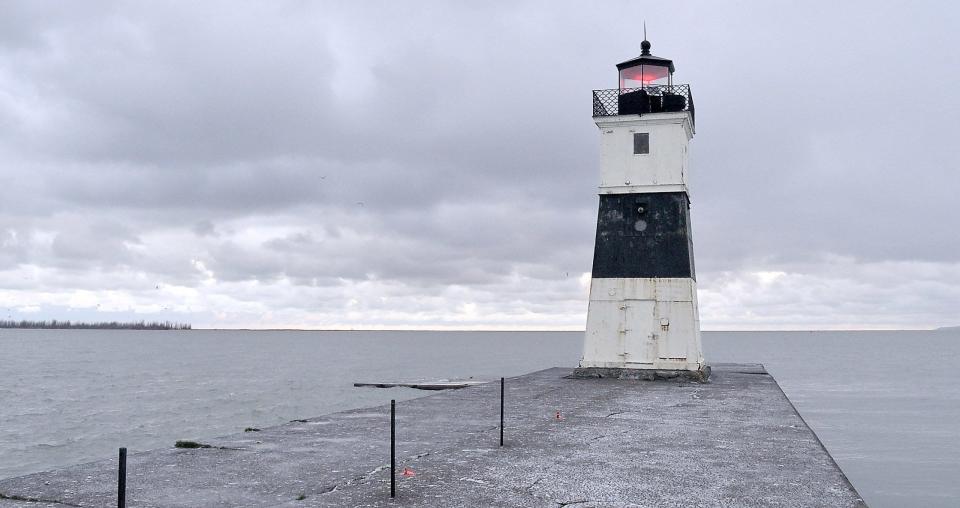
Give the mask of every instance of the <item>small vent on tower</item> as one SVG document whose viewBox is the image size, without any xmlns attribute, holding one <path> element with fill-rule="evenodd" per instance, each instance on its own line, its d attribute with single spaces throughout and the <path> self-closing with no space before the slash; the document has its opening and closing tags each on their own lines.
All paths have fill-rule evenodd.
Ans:
<svg viewBox="0 0 960 508">
<path fill-rule="evenodd" d="M 649 133 L 634 133 L 633 139 L 634 143 L 634 154 L 649 154 Z"/>
</svg>

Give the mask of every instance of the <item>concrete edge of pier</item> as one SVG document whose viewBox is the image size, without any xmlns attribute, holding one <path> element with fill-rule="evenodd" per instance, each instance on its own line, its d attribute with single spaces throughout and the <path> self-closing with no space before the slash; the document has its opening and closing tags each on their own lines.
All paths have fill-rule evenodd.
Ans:
<svg viewBox="0 0 960 508">
<path fill-rule="evenodd" d="M 132 507 L 261 506 L 714 506 L 866 506 L 852 485 L 774 380 L 759 364 L 713 364 L 709 383 L 698 383 L 605 379 L 570 379 L 571 368 L 553 368 L 505 380 L 505 446 L 499 446 L 500 382 L 442 392 L 397 404 L 397 498 L 390 499 L 389 405 L 342 412 L 203 441 L 209 448 L 184 449 L 170 448 L 130 453 L 127 466 L 127 505 Z M 117 502 L 117 459 L 109 459 L 0 481 L 0 506 L 115 506 Z"/>
</svg>

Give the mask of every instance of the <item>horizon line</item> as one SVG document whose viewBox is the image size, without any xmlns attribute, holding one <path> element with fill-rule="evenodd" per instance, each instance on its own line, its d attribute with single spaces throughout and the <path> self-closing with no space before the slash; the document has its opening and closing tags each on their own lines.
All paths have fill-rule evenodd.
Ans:
<svg viewBox="0 0 960 508">
<path fill-rule="evenodd" d="M 409 332 L 459 332 L 463 331 L 470 332 L 504 332 L 508 333 L 525 332 L 572 332 L 585 333 L 586 329 L 538 328 L 500 329 L 480 328 L 346 328 L 248 328 L 244 327 L 230 328 L 206 327 L 193 327 L 189 330 L 178 330 L 182 331 L 325 331 L 357 332 L 374 331 Z M 772 329 L 704 329 L 700 332 L 820 332 L 843 331 L 935 331 L 943 329 L 958 328 L 953 326 L 925 328 L 813 328 L 806 329 L 796 328 Z"/>
</svg>

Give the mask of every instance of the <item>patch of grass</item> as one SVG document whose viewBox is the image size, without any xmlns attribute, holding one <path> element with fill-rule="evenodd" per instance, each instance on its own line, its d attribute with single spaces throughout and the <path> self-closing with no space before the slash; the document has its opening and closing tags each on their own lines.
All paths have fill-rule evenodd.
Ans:
<svg viewBox="0 0 960 508">
<path fill-rule="evenodd" d="M 212 446 L 210 445 L 187 440 L 177 440 L 175 444 L 175 448 L 184 448 L 188 449 L 203 448 L 212 448 Z"/>
<path fill-rule="evenodd" d="M 261 429 L 253 427 L 246 427 L 244 430 L 244 432 L 257 432 L 261 431 Z"/>
<path fill-rule="evenodd" d="M 297 496 L 296 500 L 302 500 L 306 499 L 306 495 L 302 493 Z"/>
</svg>

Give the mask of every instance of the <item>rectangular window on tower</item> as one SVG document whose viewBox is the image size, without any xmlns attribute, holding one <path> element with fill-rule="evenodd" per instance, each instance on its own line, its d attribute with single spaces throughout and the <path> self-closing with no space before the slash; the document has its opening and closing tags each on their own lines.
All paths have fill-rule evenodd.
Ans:
<svg viewBox="0 0 960 508">
<path fill-rule="evenodd" d="M 633 140 L 634 150 L 633 154 L 649 154 L 649 133 L 634 133 Z"/>
</svg>

